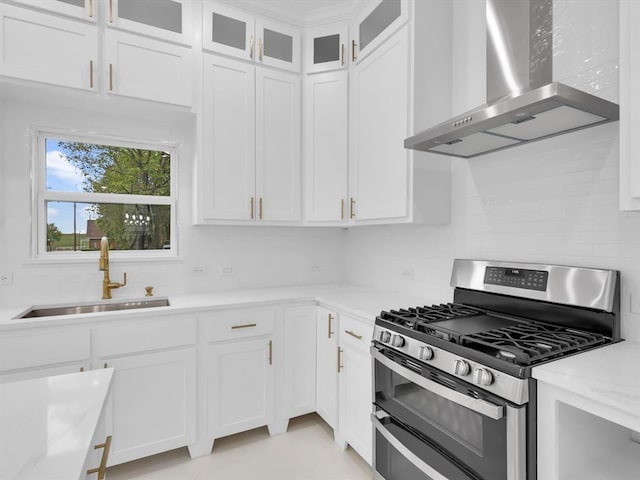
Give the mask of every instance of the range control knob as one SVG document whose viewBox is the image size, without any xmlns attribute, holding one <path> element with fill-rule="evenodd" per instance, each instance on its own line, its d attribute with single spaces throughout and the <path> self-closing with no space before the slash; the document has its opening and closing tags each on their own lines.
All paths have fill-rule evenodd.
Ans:
<svg viewBox="0 0 640 480">
<path fill-rule="evenodd" d="M 421 346 L 419 350 L 419 356 L 420 360 L 426 361 L 430 360 L 434 357 L 434 353 L 433 349 L 427 346 Z"/>
<path fill-rule="evenodd" d="M 469 363 L 463 360 L 457 359 L 455 360 L 454 361 L 454 372 L 456 375 L 465 376 L 469 374 L 471 369 Z"/>
<path fill-rule="evenodd" d="M 391 341 L 391 345 L 395 347 L 402 347 L 405 345 L 405 341 L 403 337 L 399 335 L 393 335 Z"/>
<path fill-rule="evenodd" d="M 482 368 L 474 368 L 473 379 L 474 383 L 480 386 L 488 386 L 492 384 L 494 380 L 493 374 L 489 370 Z"/>
<path fill-rule="evenodd" d="M 378 338 L 380 342 L 387 343 L 390 341 L 391 337 L 391 333 L 387 331 L 380 331 L 379 334 Z"/>
</svg>

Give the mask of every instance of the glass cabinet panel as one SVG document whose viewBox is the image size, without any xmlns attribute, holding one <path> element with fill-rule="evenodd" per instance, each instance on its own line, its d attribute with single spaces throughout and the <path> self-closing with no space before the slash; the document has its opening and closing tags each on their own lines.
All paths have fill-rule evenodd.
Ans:
<svg viewBox="0 0 640 480">
<path fill-rule="evenodd" d="M 121 18 L 141 23 L 153 27 L 178 33 L 182 33 L 182 3 L 171 0 L 155 0 L 151 2 L 143 0 L 119 0 L 118 5 L 118 16 Z"/>
<path fill-rule="evenodd" d="M 51 11 L 68 16 L 80 18 L 88 21 L 95 22 L 97 6 L 99 0 L 40 0 L 36 1 L 32 0 L 13 0 L 14 3 L 23 4 L 40 9 Z"/>
<path fill-rule="evenodd" d="M 358 62 L 374 50 L 399 29 L 409 19 L 409 9 L 408 0 L 377 0 L 357 18 L 354 27 L 355 38 L 352 43 L 351 48 L 351 53 L 352 61 Z"/>
<path fill-rule="evenodd" d="M 85 5 L 87 0 L 55 0 L 64 3 L 81 8 L 85 8 Z"/>
<path fill-rule="evenodd" d="M 292 36 L 284 34 L 265 28 L 263 32 L 264 34 L 264 56 L 265 56 L 291 63 L 293 60 L 293 44 L 294 40 Z"/>
<path fill-rule="evenodd" d="M 346 67 L 346 60 L 345 55 L 347 43 L 348 31 L 348 26 L 345 24 L 334 24 L 317 27 L 313 27 L 306 30 L 307 39 L 305 43 L 305 60 L 307 73 L 321 72 L 339 69 Z"/>
<path fill-rule="evenodd" d="M 247 23 L 215 12 L 213 12 L 211 21 L 212 23 L 212 33 L 211 40 L 212 42 L 228 46 L 242 50 L 244 50 L 247 42 Z"/>
</svg>

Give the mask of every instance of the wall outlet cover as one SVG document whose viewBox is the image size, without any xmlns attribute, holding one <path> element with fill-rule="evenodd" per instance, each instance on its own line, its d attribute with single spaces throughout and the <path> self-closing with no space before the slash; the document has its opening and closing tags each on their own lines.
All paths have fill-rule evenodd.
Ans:
<svg viewBox="0 0 640 480">
<path fill-rule="evenodd" d="M 0 285 L 7 286 L 12 285 L 13 281 L 13 272 L 8 272 L 4 271 L 6 272 L 0 272 Z"/>
</svg>

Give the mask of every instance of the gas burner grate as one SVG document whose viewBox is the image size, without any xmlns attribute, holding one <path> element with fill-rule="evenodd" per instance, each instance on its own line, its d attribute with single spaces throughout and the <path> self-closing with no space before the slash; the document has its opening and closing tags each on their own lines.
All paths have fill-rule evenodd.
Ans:
<svg viewBox="0 0 640 480">
<path fill-rule="evenodd" d="M 545 359 L 562 354 L 570 353 L 587 347 L 605 343 L 607 338 L 599 334 L 569 329 L 564 327 L 537 323 L 526 323 L 463 336 L 463 344 L 471 347 L 478 346 L 489 353 L 493 353 L 496 358 L 523 365 L 531 365 Z"/>
<path fill-rule="evenodd" d="M 416 325 L 457 318 L 468 317 L 483 314 L 483 310 L 465 305 L 452 303 L 418 307 L 413 307 L 405 309 L 391 310 L 387 312 L 383 311 L 380 316 L 381 319 L 399 325 L 412 329 L 416 329 Z"/>
</svg>

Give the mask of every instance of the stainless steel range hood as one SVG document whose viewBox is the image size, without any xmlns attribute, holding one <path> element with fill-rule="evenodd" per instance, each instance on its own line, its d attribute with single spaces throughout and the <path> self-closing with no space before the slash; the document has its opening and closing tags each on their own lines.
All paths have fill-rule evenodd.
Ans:
<svg viewBox="0 0 640 480">
<path fill-rule="evenodd" d="M 552 57 L 553 37 L 552 0 L 486 0 L 487 42 L 487 104 L 477 108 L 406 139 L 404 144 L 406 148 L 465 158 L 469 158 L 619 119 L 619 105 L 552 80 Z"/>
</svg>

